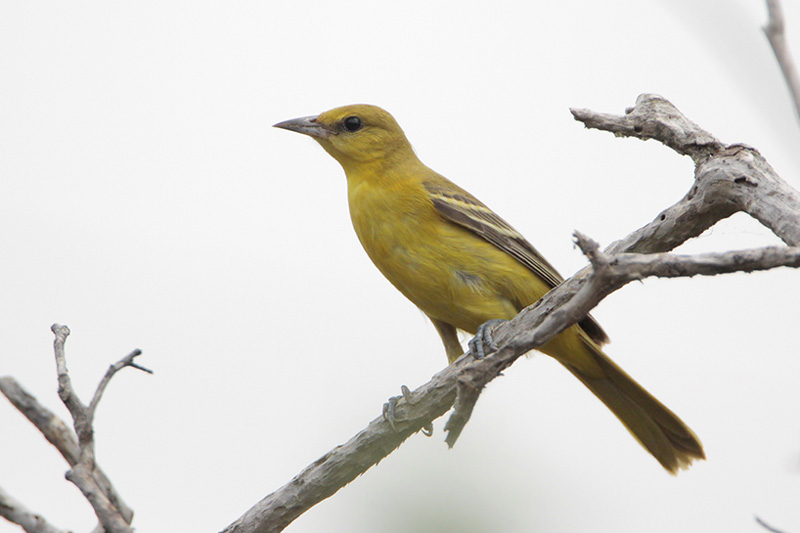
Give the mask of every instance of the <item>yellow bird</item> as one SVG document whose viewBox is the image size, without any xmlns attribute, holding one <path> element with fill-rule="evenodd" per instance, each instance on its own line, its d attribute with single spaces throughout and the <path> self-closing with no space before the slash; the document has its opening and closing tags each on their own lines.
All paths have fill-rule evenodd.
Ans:
<svg viewBox="0 0 800 533">
<path fill-rule="evenodd" d="M 298 118 L 278 123 L 277 127 L 312 136 L 344 169 L 347 179 L 350 214 L 358 238 L 374 264 L 393 285 L 429 317 L 441 337 L 450 363 L 463 353 L 456 330 L 475 334 L 480 326 L 490 320 L 510 319 L 564 280 L 523 236 L 471 194 L 427 167 L 418 159 L 400 126 L 389 113 L 375 106 L 354 105 L 333 109 L 316 116 Z M 705 458 L 702 445 L 690 428 L 606 356 L 599 347 L 608 340 L 605 333 L 589 315 L 578 324 L 567 329 L 540 349 L 561 363 L 586 386 L 616 415 L 630 432 L 671 474 L 689 466 L 693 460 Z"/>
</svg>

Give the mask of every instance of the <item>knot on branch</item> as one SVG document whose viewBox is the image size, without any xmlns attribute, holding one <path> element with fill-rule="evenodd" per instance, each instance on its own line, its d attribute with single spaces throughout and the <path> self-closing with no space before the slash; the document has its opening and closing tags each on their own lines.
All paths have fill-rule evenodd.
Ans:
<svg viewBox="0 0 800 533">
<path fill-rule="evenodd" d="M 609 258 L 600 250 L 600 246 L 598 242 L 576 230 L 573 234 L 575 243 L 589 260 L 594 270 L 599 271 L 608 268 L 609 264 Z"/>
</svg>

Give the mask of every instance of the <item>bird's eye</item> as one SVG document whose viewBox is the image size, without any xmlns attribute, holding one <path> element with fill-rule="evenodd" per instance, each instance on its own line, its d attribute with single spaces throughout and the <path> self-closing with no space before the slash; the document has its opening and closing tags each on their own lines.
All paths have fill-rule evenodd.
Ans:
<svg viewBox="0 0 800 533">
<path fill-rule="evenodd" d="M 351 116 L 344 119 L 343 124 L 344 128 L 349 132 L 355 132 L 359 130 L 363 127 L 363 121 L 359 117 L 355 116 Z"/>
</svg>

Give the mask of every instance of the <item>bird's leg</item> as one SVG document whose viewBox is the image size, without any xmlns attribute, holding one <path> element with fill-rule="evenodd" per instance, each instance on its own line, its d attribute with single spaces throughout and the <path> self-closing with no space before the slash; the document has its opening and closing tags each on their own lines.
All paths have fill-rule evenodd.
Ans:
<svg viewBox="0 0 800 533">
<path fill-rule="evenodd" d="M 498 347 L 492 337 L 492 330 L 501 323 L 506 322 L 504 319 L 491 319 L 479 326 L 474 337 L 468 342 L 469 350 L 476 359 L 483 359 L 486 355 L 497 351 Z M 488 347 L 488 352 L 484 349 Z"/>
<path fill-rule="evenodd" d="M 412 405 L 415 403 L 413 396 L 409 388 L 405 385 L 401 385 L 401 396 L 392 396 L 387 402 L 383 404 L 382 414 L 383 418 L 387 421 L 396 433 L 395 423 L 396 419 L 395 415 L 397 403 L 401 397 L 407 402 Z M 431 436 L 433 432 L 433 427 L 432 422 L 425 425 L 421 430 L 424 435 Z"/>
</svg>

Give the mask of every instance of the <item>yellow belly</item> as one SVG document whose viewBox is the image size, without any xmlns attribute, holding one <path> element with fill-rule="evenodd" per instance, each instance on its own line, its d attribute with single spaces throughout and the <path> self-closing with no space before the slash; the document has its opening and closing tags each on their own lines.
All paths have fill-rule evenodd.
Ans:
<svg viewBox="0 0 800 533">
<path fill-rule="evenodd" d="M 549 290 L 549 286 L 515 259 L 475 234 L 440 217 L 426 195 L 401 195 L 385 189 L 376 192 L 368 183 L 349 188 L 351 216 L 355 230 L 365 250 L 376 266 L 394 286 L 429 316 L 471 333 L 481 324 L 490 319 L 511 319 L 521 309 L 536 301 Z"/>
</svg>

